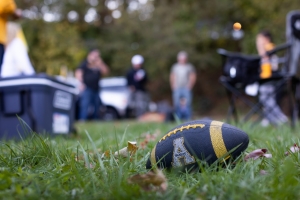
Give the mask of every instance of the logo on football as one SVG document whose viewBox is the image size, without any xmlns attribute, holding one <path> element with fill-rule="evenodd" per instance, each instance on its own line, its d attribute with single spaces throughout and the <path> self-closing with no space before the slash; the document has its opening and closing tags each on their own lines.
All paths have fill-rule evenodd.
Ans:
<svg viewBox="0 0 300 200">
<path fill-rule="evenodd" d="M 156 166 L 160 168 L 183 167 L 189 169 L 198 166 L 197 160 L 205 161 L 210 165 L 219 159 L 226 160 L 230 158 L 236 159 L 247 147 L 249 142 L 249 137 L 245 132 L 233 126 L 222 122 L 209 120 L 198 120 L 196 121 L 188 122 L 178 126 L 171 130 L 164 136 L 159 141 L 154 147 L 151 152 L 150 156 L 145 167 L 149 169 L 153 166 Z"/>
</svg>

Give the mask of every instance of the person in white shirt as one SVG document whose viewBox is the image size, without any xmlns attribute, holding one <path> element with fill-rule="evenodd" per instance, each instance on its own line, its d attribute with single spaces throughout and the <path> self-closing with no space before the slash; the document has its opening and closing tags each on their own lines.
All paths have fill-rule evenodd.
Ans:
<svg viewBox="0 0 300 200">
<path fill-rule="evenodd" d="M 24 75 L 31 75 L 35 73 L 34 69 L 30 61 L 25 44 L 19 36 L 18 38 L 18 34 L 21 30 L 21 27 L 17 24 L 12 22 L 8 22 L 10 23 L 7 23 L 7 44 L 4 56 L 3 61 L 2 67 L 0 75 L 1 78 L 17 76 Z"/>
</svg>

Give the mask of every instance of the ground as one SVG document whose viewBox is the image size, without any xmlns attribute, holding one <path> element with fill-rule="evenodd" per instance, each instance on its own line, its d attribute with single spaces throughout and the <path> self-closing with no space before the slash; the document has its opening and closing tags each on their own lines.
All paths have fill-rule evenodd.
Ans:
<svg viewBox="0 0 300 200">
<path fill-rule="evenodd" d="M 230 165 L 222 168 L 213 167 L 204 167 L 201 173 L 183 173 L 163 171 L 167 180 L 168 188 L 165 192 L 157 191 L 145 191 L 137 185 L 128 183 L 128 178 L 139 173 L 146 174 L 145 164 L 151 149 L 161 137 L 177 124 L 143 123 L 127 121 L 105 123 L 101 122 L 81 123 L 76 124 L 78 134 L 64 137 L 54 137 L 33 135 L 24 141 L 1 141 L 0 146 L 0 199 L 130 199 L 300 199 L 300 190 L 299 177 L 300 171 L 299 152 L 286 156 L 285 153 L 294 143 L 299 144 L 299 126 L 294 131 L 287 125 L 275 128 L 271 127 L 264 128 L 259 125 L 252 127 L 250 123 L 236 125 L 249 134 L 250 141 L 249 147 L 234 167 Z M 101 159 L 102 153 L 108 150 L 114 152 L 127 145 L 127 141 L 137 141 L 139 147 L 147 134 L 160 135 L 145 146 L 139 148 L 136 154 L 131 158 L 112 157 Z M 243 157 L 253 149 L 266 148 L 273 158 L 264 158 L 244 162 Z"/>
</svg>

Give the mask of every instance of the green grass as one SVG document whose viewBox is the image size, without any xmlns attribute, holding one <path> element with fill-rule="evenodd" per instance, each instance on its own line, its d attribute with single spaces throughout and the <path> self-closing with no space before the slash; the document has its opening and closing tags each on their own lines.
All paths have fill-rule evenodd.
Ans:
<svg viewBox="0 0 300 200">
<path fill-rule="evenodd" d="M 289 126 L 263 128 L 259 126 L 250 127 L 250 124 L 236 125 L 249 134 L 250 142 L 247 152 L 260 148 L 266 148 L 274 157 L 270 159 L 262 159 L 246 162 L 238 162 L 234 168 L 229 166 L 215 171 L 215 167 L 205 167 L 201 173 L 178 173 L 164 171 L 169 187 L 165 193 L 157 192 L 145 192 L 139 186 L 128 184 L 127 178 L 137 173 L 146 173 L 145 164 L 151 149 L 157 141 L 150 142 L 145 150 L 139 149 L 133 160 L 126 158 L 113 158 L 101 159 L 101 154 L 106 150 L 115 151 L 125 146 L 128 141 L 143 141 L 142 134 L 147 133 L 151 134 L 159 131 L 162 136 L 176 124 L 167 124 L 145 123 L 123 121 L 112 123 L 93 123 L 77 124 L 78 135 L 67 137 L 51 137 L 34 135 L 20 142 L 8 141 L 0 142 L 0 198 L 5 199 L 256 199 L 300 199 L 300 188 L 299 179 L 300 169 L 299 152 L 286 157 L 284 154 L 294 142 L 299 144 L 299 131 L 292 131 Z M 268 171 L 267 175 L 259 174 L 262 169 Z M 95 168 L 88 168 L 90 163 Z"/>
</svg>

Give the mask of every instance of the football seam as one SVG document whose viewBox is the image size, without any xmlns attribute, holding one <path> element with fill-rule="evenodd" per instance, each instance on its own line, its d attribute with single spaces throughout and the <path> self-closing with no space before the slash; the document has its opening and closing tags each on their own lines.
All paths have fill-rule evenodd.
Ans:
<svg viewBox="0 0 300 200">
<path fill-rule="evenodd" d="M 176 128 L 171 131 L 170 131 L 164 136 L 159 140 L 159 143 L 169 137 L 176 134 L 177 132 L 181 132 L 185 130 L 189 130 L 191 128 L 196 129 L 197 127 L 201 128 L 201 129 L 205 127 L 205 124 L 192 124 L 194 125 L 189 124 L 189 125 L 178 127 L 180 128 Z"/>
</svg>

